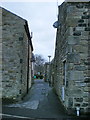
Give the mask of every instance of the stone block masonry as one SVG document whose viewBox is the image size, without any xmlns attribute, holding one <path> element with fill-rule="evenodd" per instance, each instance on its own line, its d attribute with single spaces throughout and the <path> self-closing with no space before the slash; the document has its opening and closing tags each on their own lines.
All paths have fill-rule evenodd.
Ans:
<svg viewBox="0 0 90 120">
<path fill-rule="evenodd" d="M 2 98 L 2 9 L 0 7 L 0 98 Z M 0 105 L 2 105 L 2 99 L 0 99 Z M 0 107 L 0 113 L 2 113 L 2 107 Z M 0 116 L 0 120 L 2 118 L 1 114 Z"/>
<path fill-rule="evenodd" d="M 31 66 L 31 62 L 29 62 L 29 57 L 31 57 L 33 49 L 29 32 L 28 25 L 26 20 L 10 12 L 3 8 L 0 8 L 0 9 L 2 12 L 2 13 L 0 12 L 0 15 L 2 15 L 2 24 L 0 24 L 0 29 L 2 26 L 2 38 L 0 38 L 3 41 L 0 41 L 0 46 L 2 43 L 2 49 L 0 52 L 2 52 L 2 54 L 0 54 L 1 57 L 2 55 L 2 98 L 4 99 L 8 99 L 14 101 L 14 100 L 17 101 L 21 99 L 28 91 L 28 90 L 31 86 L 31 75 L 28 79 L 29 74 L 31 70 L 31 68 L 29 69 L 30 64 Z M 0 64 L 1 66 L 1 61 Z M 30 82 L 29 80 L 30 77 Z"/>
<path fill-rule="evenodd" d="M 89 72 L 90 66 L 90 24 L 90 3 L 89 1 L 85 2 L 86 1 L 80 2 L 76 2 L 66 1 L 68 2 L 64 2 L 63 4 L 59 6 L 59 11 L 58 20 L 60 23 L 60 25 L 57 30 L 56 43 L 55 56 L 53 62 L 53 73 L 54 78 L 53 83 L 60 100 L 64 106 L 67 110 L 69 114 L 74 113 L 76 114 L 76 110 L 78 106 L 80 109 L 80 114 L 86 114 L 90 113 L 90 76 Z"/>
</svg>

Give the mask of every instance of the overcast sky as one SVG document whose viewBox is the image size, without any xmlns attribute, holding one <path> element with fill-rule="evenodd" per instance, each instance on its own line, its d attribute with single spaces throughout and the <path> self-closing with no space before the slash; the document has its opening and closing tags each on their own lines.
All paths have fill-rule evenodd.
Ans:
<svg viewBox="0 0 90 120">
<path fill-rule="evenodd" d="M 55 50 L 56 33 L 56 29 L 54 27 L 53 29 L 53 24 L 57 19 L 57 14 L 58 10 L 57 5 L 57 0 L 42 0 L 43 2 L 37 0 L 33 0 L 33 2 L 26 0 L 21 2 L 17 2 L 17 0 L 13 0 L 13 2 L 10 2 L 10 0 L 3 0 L 6 2 L 1 2 L 0 5 L 1 6 L 14 13 L 27 20 L 29 25 L 29 28 L 30 32 L 33 32 L 33 36 L 32 41 L 34 49 L 34 54 L 41 54 L 47 61 L 48 59 L 48 55 L 49 55 L 53 56 L 50 58 L 53 59 Z M 65 0 L 58 0 L 58 5 L 59 5 Z M 45 2 L 46 1 L 48 2 Z"/>
</svg>

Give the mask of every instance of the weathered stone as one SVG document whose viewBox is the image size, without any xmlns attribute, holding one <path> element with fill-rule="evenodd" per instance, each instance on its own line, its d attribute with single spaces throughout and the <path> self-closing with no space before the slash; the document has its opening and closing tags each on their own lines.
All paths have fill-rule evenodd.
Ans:
<svg viewBox="0 0 90 120">
<path fill-rule="evenodd" d="M 80 31 L 76 31 L 72 34 L 75 36 L 80 36 L 81 34 L 81 32 Z"/>
<path fill-rule="evenodd" d="M 70 80 L 84 80 L 84 78 L 83 71 L 70 71 Z"/>
<path fill-rule="evenodd" d="M 23 39 L 23 37 L 19 37 L 19 41 L 22 41 Z"/>
<path fill-rule="evenodd" d="M 15 98 L 16 100 L 20 97 L 20 100 L 27 92 L 27 91 L 31 86 L 31 61 L 27 61 L 30 56 L 30 60 L 31 60 L 33 47 L 32 44 L 28 27 L 27 21 L 16 15 L 10 12 L 5 9 L 0 7 L 0 8 L 2 11 L 2 13 L 0 11 L 0 19 L 2 14 L 2 23 L 2 25 L 0 20 L 0 31 L 2 27 L 2 34 L 0 37 L 0 57 L 2 56 L 2 63 L 0 59 L 0 69 L 2 64 L 2 86 L 3 90 L 2 94 L 2 98 L 6 98 L 11 99 Z M 23 91 L 22 92 L 21 96 L 19 93 L 19 90 Z M 28 44 L 28 39 L 31 42 L 29 43 Z M 23 73 L 21 73 L 21 70 L 23 70 Z M 22 83 L 20 82 L 21 80 L 22 79 Z M 30 70 L 30 75 L 29 73 Z M 23 60 L 23 64 L 22 62 Z M 2 51 L 2 54 L 1 53 Z M 22 75 L 22 78 L 21 77 Z"/>
<path fill-rule="evenodd" d="M 90 23 L 88 23 L 89 28 L 90 27 Z"/>
<path fill-rule="evenodd" d="M 84 21 L 85 20 L 82 19 L 78 20 L 78 22 L 83 23 Z"/>
<path fill-rule="evenodd" d="M 76 82 L 76 86 L 81 87 L 85 87 L 86 85 L 86 83 L 80 83 Z"/>
<path fill-rule="evenodd" d="M 85 62 L 85 58 L 87 58 L 88 54 L 87 52 L 86 54 L 80 53 L 80 57 L 82 61 L 83 59 L 83 62 Z"/>
<path fill-rule="evenodd" d="M 73 98 L 69 98 L 68 101 L 68 106 L 70 109 L 73 105 Z"/>
<path fill-rule="evenodd" d="M 82 115 L 83 111 L 85 111 L 84 108 L 80 108 L 80 112 Z"/>
<path fill-rule="evenodd" d="M 75 47 L 74 45 L 74 50 L 75 48 L 76 52 L 81 53 L 87 53 L 88 49 L 87 46 L 83 45 L 76 45 Z"/>
<path fill-rule="evenodd" d="M 20 59 L 20 63 L 23 63 L 23 59 Z"/>
<path fill-rule="evenodd" d="M 75 102 L 83 102 L 83 98 L 73 98 L 77 101 Z"/>
<path fill-rule="evenodd" d="M 90 21 L 89 20 L 90 12 L 89 14 L 90 7 L 89 3 L 84 2 L 82 3 L 78 2 L 72 3 L 74 2 L 66 2 L 59 6 L 59 11 L 58 20 L 61 24 L 61 27 L 57 29 L 56 45 L 55 56 L 53 61 L 52 61 L 54 65 L 56 66 L 52 68 L 54 72 L 54 77 L 53 82 L 54 80 L 54 86 L 59 97 L 66 109 L 75 109 L 76 112 L 76 107 L 78 107 L 82 108 L 82 114 L 83 112 L 84 114 L 87 107 L 88 109 L 89 105 L 90 104 L 86 105 L 82 103 L 90 103 L 88 102 L 90 101 L 85 101 L 86 97 L 87 99 L 89 95 L 90 97 L 87 87 L 89 88 L 88 84 L 90 83 L 89 79 L 87 80 L 86 78 L 90 76 L 89 68 L 89 59 L 87 59 L 89 55 L 90 49 L 89 51 L 90 46 L 89 41 L 90 33 L 87 29 Z M 63 102 L 62 95 L 62 88 L 64 88 L 64 91 L 63 89 L 65 99 Z M 83 104 L 83 108 L 82 105 L 82 104 Z M 80 112 L 81 114 L 81 109 Z M 85 30 L 86 28 L 86 32 Z"/>
<path fill-rule="evenodd" d="M 13 70 L 9 70 L 8 73 L 13 73 L 14 71 Z M 4 72 L 5 74 L 5 71 Z M 6 70 L 6 72 L 7 72 L 7 71 Z"/>
<path fill-rule="evenodd" d="M 84 29 L 86 30 L 84 31 L 90 31 L 90 27 L 88 27 Z"/>
<path fill-rule="evenodd" d="M 84 91 L 86 92 L 90 92 L 90 87 L 84 87 Z"/>
<path fill-rule="evenodd" d="M 87 104 L 90 100 L 90 97 L 88 96 L 89 97 L 84 97 L 84 102 L 86 103 L 87 101 Z"/>
<path fill-rule="evenodd" d="M 89 116 L 90 112 L 90 107 L 89 107 L 87 108 L 86 109 L 86 114 L 87 112 Z"/>
<path fill-rule="evenodd" d="M 90 15 L 84 15 L 86 16 L 82 16 L 82 19 L 90 19 Z"/>
<path fill-rule="evenodd" d="M 84 64 L 89 65 L 90 65 L 90 61 L 85 61 Z"/>
<path fill-rule="evenodd" d="M 6 85 L 6 89 L 8 87 L 12 87 L 12 85 Z"/>
<path fill-rule="evenodd" d="M 78 24 L 79 27 L 86 27 L 88 25 L 84 24 Z"/>
<path fill-rule="evenodd" d="M 84 40 L 86 39 L 81 39 L 80 44 L 83 45 L 88 45 L 88 39 Z"/>
<path fill-rule="evenodd" d="M 85 37 L 86 36 L 88 37 L 85 39 L 89 39 L 88 35 L 89 37 L 89 31 L 84 31 L 86 30 L 82 31 L 82 35 Z"/>
<path fill-rule="evenodd" d="M 74 68 L 74 64 L 72 63 L 68 64 L 67 65 L 67 69 L 69 70 L 73 70 Z"/>
<path fill-rule="evenodd" d="M 74 104 L 75 107 L 79 107 L 82 106 L 78 103 Z"/>
<path fill-rule="evenodd" d="M 87 107 L 88 105 L 88 103 L 84 103 L 83 102 L 82 107 Z"/>
<path fill-rule="evenodd" d="M 76 89 L 74 88 L 73 87 L 70 83 L 69 86 L 71 86 L 69 94 L 78 95 L 78 94 L 82 94 L 82 90 L 79 88 Z M 80 87 L 80 86 L 79 85 L 79 87 Z M 72 89 L 71 90 L 71 88 L 72 88 Z"/>
<path fill-rule="evenodd" d="M 68 36 L 67 40 L 68 42 L 68 44 L 75 45 L 73 44 L 78 44 L 78 40 L 77 37 L 72 38 L 74 37 L 70 36 Z"/>
<path fill-rule="evenodd" d="M 78 8 L 83 8 L 84 7 L 82 3 L 79 4 L 75 6 Z"/>
<path fill-rule="evenodd" d="M 74 68 L 74 69 L 79 71 L 83 71 L 87 70 L 87 67 L 79 65 L 76 65 Z"/>
<path fill-rule="evenodd" d="M 90 87 L 90 83 L 87 83 L 87 87 Z"/>
<path fill-rule="evenodd" d="M 81 32 L 86 28 L 82 26 L 83 27 L 79 26 L 77 28 L 76 26 L 76 31 L 81 31 Z"/>
<path fill-rule="evenodd" d="M 74 62 L 79 63 L 80 61 L 80 56 L 79 55 L 75 53 L 70 53 L 72 54 L 68 54 L 67 59 L 68 62 L 71 63 L 76 63 Z"/>
<path fill-rule="evenodd" d="M 86 97 L 88 98 L 89 94 L 88 92 L 84 92 L 83 90 L 83 98 L 87 98 Z"/>
</svg>

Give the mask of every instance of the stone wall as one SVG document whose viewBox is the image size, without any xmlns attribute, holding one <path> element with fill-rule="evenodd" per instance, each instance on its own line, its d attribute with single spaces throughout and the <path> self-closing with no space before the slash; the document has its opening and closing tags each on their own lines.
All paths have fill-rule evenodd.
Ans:
<svg viewBox="0 0 90 120">
<path fill-rule="evenodd" d="M 44 69 L 45 73 L 45 77 L 44 78 L 45 82 L 49 82 L 49 77 L 50 67 L 50 63 L 48 62 L 46 62 L 44 66 L 45 71 Z"/>
<path fill-rule="evenodd" d="M 2 97 L 2 9 L 0 7 L 0 98 L 3 98 Z M 2 113 L 2 107 L 0 107 L 0 113 Z M 2 105 L 2 100 L 0 99 L 0 105 Z M 2 118 L 1 114 L 0 116 L 0 120 Z"/>
<path fill-rule="evenodd" d="M 60 26 L 57 30 L 56 45 L 54 63 L 54 86 L 59 97 L 59 98 L 62 102 L 62 103 L 68 111 L 68 113 L 72 114 L 71 113 L 72 111 L 74 114 L 78 106 L 80 109 L 80 114 L 90 112 L 90 103 L 89 105 L 90 97 L 90 69 L 90 55 L 89 57 L 90 47 L 90 3 L 88 2 L 66 2 L 59 6 L 59 12 L 58 21 L 60 22 Z"/>
<path fill-rule="evenodd" d="M 26 94 L 28 90 L 28 86 L 29 82 L 27 75 L 29 74 L 28 68 L 29 66 L 28 62 L 29 48 L 30 46 L 30 50 L 32 46 L 30 45 L 29 44 L 29 38 L 27 32 L 25 28 L 26 25 L 27 27 L 26 21 L 18 16 L 10 12 L 5 9 L 1 8 L 2 10 L 2 98 L 5 99 L 19 100 L 20 99 Z M 31 55 L 31 52 L 30 53 Z"/>
<path fill-rule="evenodd" d="M 54 85 L 55 74 L 53 73 L 55 72 L 54 69 L 54 59 L 50 62 L 49 67 L 49 74 L 47 74 L 49 78 L 49 85 L 53 87 Z"/>
<path fill-rule="evenodd" d="M 32 83 L 33 83 L 32 79 L 33 75 L 33 71 L 32 64 L 33 64 L 32 57 L 32 50 L 30 46 L 29 51 L 29 88 L 30 88 Z"/>
</svg>

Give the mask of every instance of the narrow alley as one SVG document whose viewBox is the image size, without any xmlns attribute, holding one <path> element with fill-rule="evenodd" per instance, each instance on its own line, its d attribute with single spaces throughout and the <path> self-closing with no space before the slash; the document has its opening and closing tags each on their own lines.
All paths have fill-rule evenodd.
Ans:
<svg viewBox="0 0 90 120">
<path fill-rule="evenodd" d="M 61 0 L 61 3 L 58 2 L 59 0 L 57 0 L 57 6 L 52 2 L 34 2 L 16 3 L 3 3 L 0 8 L 0 29 L 1 33 L 0 40 L 0 98 L 0 117 L 3 120 L 9 120 L 13 119 L 18 120 L 18 119 L 31 120 L 48 120 L 46 119 L 55 120 L 90 120 L 90 53 L 90 0 Z M 55 12 L 57 7 L 57 13 L 55 16 Z"/>
<path fill-rule="evenodd" d="M 35 81 L 34 79 L 34 84 L 33 84 L 31 89 L 30 89 L 28 94 L 27 95 L 24 99 L 24 100 L 21 101 L 15 104 L 13 104 L 3 105 L 2 114 L 2 116 L 3 120 L 12 119 L 20 119 L 41 120 L 43 119 L 44 120 L 48 119 L 53 120 L 75 120 L 80 119 L 80 118 L 84 120 L 86 119 L 88 119 L 84 116 L 79 117 L 79 118 L 75 116 L 71 116 L 67 115 L 67 114 L 59 100 L 57 94 L 56 96 L 54 89 L 53 91 L 53 87 L 52 89 L 47 82 L 44 82 L 44 80 L 36 79 Z"/>
<path fill-rule="evenodd" d="M 23 117 L 30 118 L 34 119 L 32 118 L 61 118 L 66 117 L 66 113 L 65 113 L 64 109 L 60 103 L 60 102 L 57 97 L 57 95 L 56 95 L 51 87 L 49 87 L 48 83 L 47 83 L 42 80 L 36 80 L 35 79 L 34 84 L 28 94 L 23 101 L 16 104 L 12 104 L 6 105 L 3 106 L 3 116 L 4 118 L 11 117 L 9 118 L 13 117 L 12 118 L 16 116 Z M 15 117 L 17 118 L 19 117 Z"/>
</svg>

